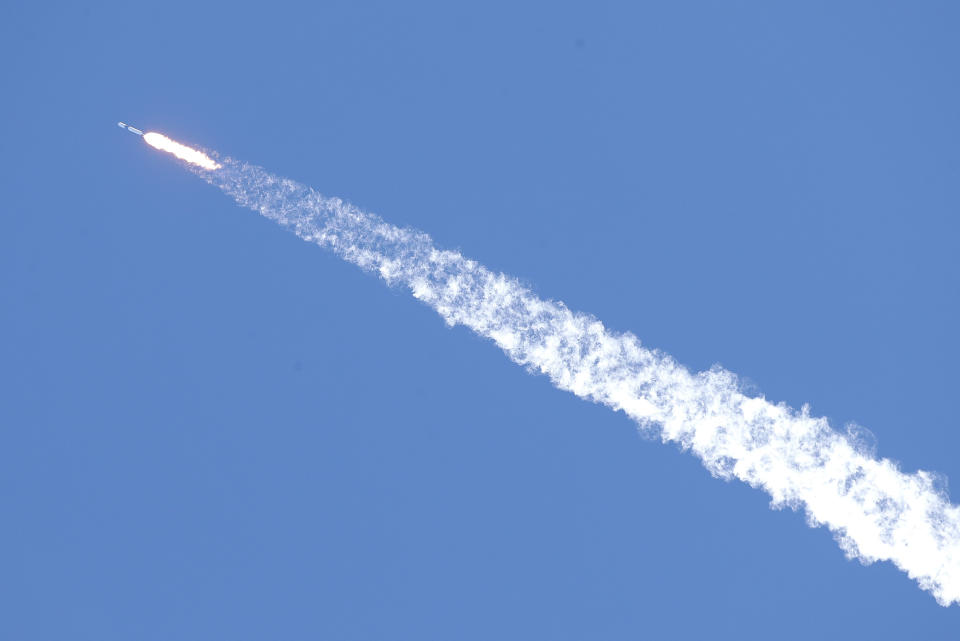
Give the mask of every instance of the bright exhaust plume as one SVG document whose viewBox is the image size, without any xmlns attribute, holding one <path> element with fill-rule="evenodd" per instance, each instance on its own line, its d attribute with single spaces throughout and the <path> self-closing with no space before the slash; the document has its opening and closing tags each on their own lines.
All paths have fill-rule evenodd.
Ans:
<svg viewBox="0 0 960 641">
<path fill-rule="evenodd" d="M 159 133 L 153 132 L 148 132 L 142 137 L 146 142 L 155 148 L 172 154 L 178 158 L 192 164 L 207 170 L 215 170 L 221 168 L 221 165 L 216 162 L 204 153 L 177 142 Z"/>
</svg>

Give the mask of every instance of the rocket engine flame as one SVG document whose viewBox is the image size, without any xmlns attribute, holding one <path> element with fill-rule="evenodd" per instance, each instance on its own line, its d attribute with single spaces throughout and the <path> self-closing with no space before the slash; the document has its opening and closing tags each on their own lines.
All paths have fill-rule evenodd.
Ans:
<svg viewBox="0 0 960 641">
<path fill-rule="evenodd" d="M 179 143 L 161 134 L 154 132 L 148 132 L 142 137 L 146 142 L 155 148 L 172 154 L 178 158 L 207 170 L 215 170 L 221 168 L 221 165 L 202 152 Z"/>
</svg>

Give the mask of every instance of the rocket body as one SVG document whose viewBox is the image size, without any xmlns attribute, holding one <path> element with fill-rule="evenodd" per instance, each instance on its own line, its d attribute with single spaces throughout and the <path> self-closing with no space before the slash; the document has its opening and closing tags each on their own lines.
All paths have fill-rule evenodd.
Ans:
<svg viewBox="0 0 960 641">
<path fill-rule="evenodd" d="M 136 128 L 126 124 L 122 122 L 117 122 L 119 127 L 139 136 L 143 136 L 144 132 Z"/>
</svg>

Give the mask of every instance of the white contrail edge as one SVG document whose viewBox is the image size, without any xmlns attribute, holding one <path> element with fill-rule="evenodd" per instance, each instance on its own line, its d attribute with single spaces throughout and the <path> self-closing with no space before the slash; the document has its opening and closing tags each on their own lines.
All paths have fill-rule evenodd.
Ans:
<svg viewBox="0 0 960 641">
<path fill-rule="evenodd" d="M 437 249 L 426 233 L 396 227 L 337 198 L 327 198 L 312 189 L 236 160 L 216 157 L 223 167 L 217 171 L 189 168 L 239 202 L 368 271 L 377 272 L 388 284 L 407 286 L 415 297 L 434 308 L 450 326 L 461 324 L 494 341 L 515 362 L 534 372 L 546 374 L 556 387 L 627 414 L 645 431 L 695 453 L 714 476 L 724 479 L 736 478 L 771 494 L 773 507 L 803 508 L 811 526 L 828 526 L 846 555 L 866 563 L 888 559 L 930 592 L 942 606 L 960 602 L 960 508 L 951 504 L 936 475 L 922 471 L 907 475 L 888 459 L 879 459 L 856 439 L 833 430 L 826 419 L 743 393 L 736 375 L 720 368 L 693 374 L 664 353 L 644 347 L 633 334 L 612 332 L 593 316 L 571 311 L 561 302 L 542 300 L 512 277 L 493 272 L 453 251 Z"/>
</svg>

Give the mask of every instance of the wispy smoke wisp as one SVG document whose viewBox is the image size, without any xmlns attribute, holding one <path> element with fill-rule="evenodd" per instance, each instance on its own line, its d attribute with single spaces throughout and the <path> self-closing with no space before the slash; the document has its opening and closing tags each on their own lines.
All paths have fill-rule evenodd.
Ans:
<svg viewBox="0 0 960 641">
<path fill-rule="evenodd" d="M 828 527 L 846 554 L 865 563 L 891 560 L 945 606 L 960 601 L 960 508 L 951 504 L 930 472 L 903 473 L 891 460 L 881 459 L 849 437 L 832 429 L 826 419 L 743 393 L 736 375 L 719 368 L 693 374 L 664 353 L 643 346 L 633 334 L 612 332 L 590 315 L 571 311 L 561 302 L 542 300 L 512 277 L 491 271 L 456 252 L 437 249 L 425 233 L 395 227 L 336 198 L 328 198 L 307 187 L 270 174 L 260 168 L 223 157 L 221 172 L 190 168 L 244 206 L 254 210 L 394 285 L 408 288 L 414 296 L 436 310 L 451 326 L 461 324 L 494 341 L 514 362 L 548 376 L 555 386 L 627 414 L 645 431 L 697 455 L 715 477 L 741 480 L 770 494 L 773 506 L 804 510 L 811 525 Z"/>
</svg>

